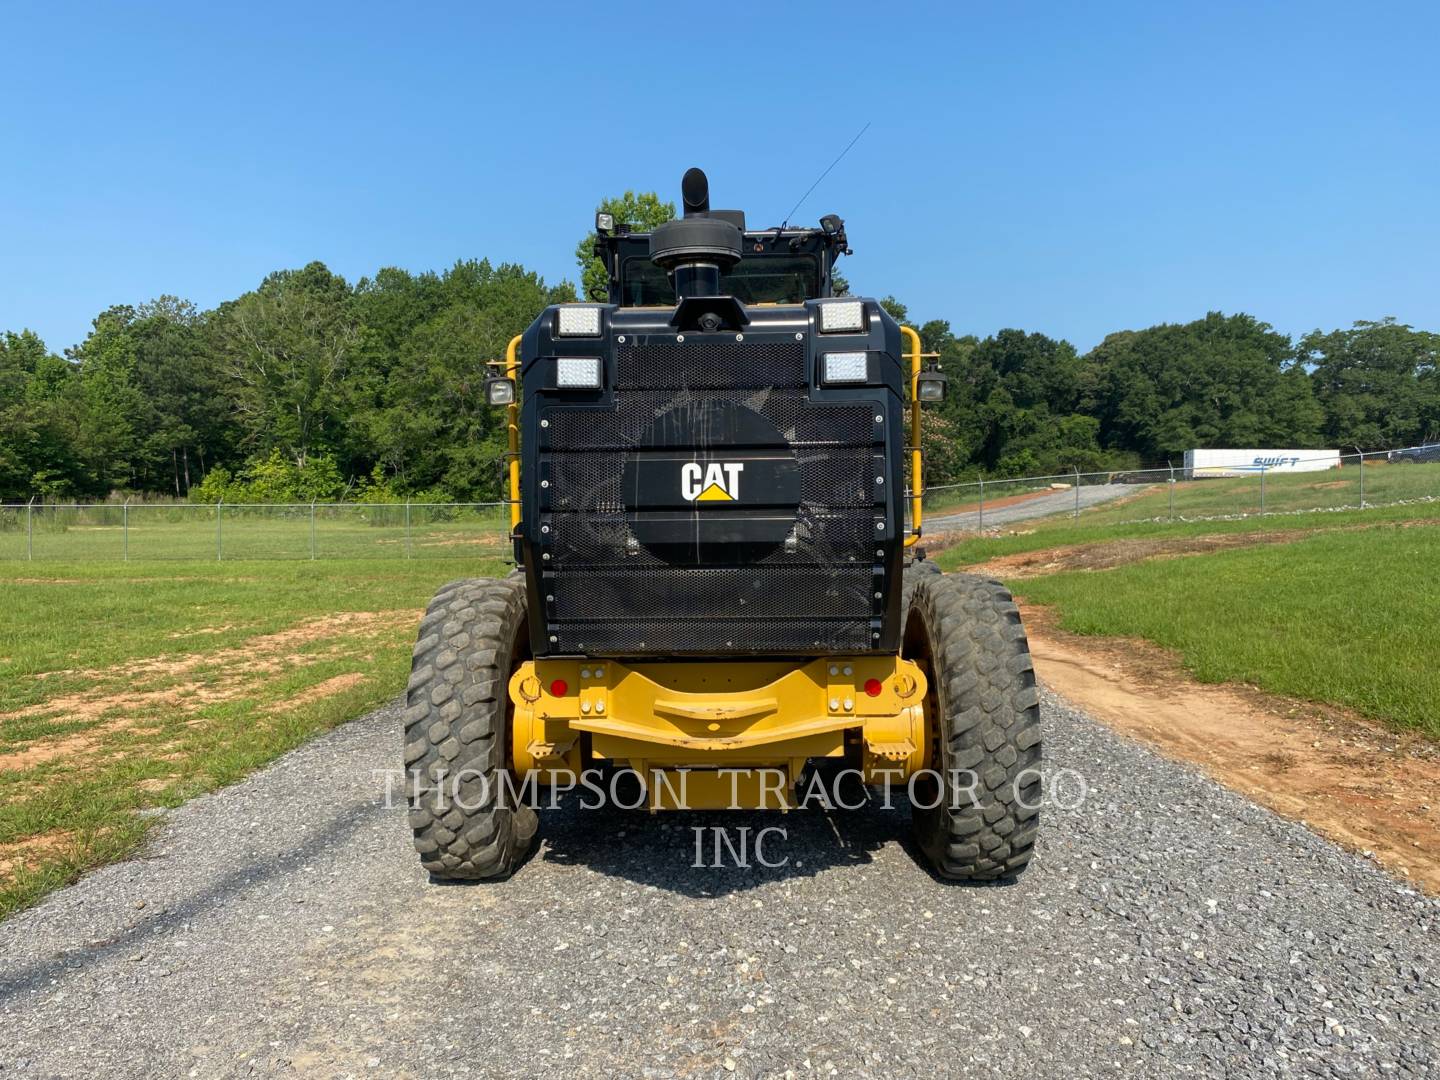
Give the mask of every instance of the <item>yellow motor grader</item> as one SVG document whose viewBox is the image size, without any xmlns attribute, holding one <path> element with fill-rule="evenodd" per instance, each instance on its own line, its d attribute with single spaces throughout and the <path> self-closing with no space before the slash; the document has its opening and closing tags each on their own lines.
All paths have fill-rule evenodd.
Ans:
<svg viewBox="0 0 1440 1080">
<path fill-rule="evenodd" d="M 1040 798 L 1040 730 L 1035 680 L 1017 607 L 998 583 L 939 571 L 917 547 L 921 529 L 920 407 L 943 396 L 944 376 L 925 369 L 918 333 L 897 323 L 875 299 L 834 295 L 834 261 L 849 251 L 843 220 L 828 214 L 817 227 L 750 230 L 741 211 L 710 210 L 707 178 L 692 168 L 682 182 L 684 215 L 644 234 L 597 214 L 596 251 L 610 274 L 609 302 L 553 305 L 511 344 L 502 374 L 486 383 L 490 402 L 508 409 L 510 513 L 517 571 L 504 579 L 458 581 L 439 590 L 421 623 L 405 712 L 405 764 L 411 775 L 410 821 L 423 866 L 440 879 L 506 877 L 536 838 L 538 815 L 523 795 L 527 782 L 570 783 L 588 770 L 634 770 L 655 809 L 788 809 L 813 768 L 843 764 L 871 785 L 904 785 L 919 846 L 942 877 L 981 880 L 1017 875 L 1032 857 Z"/>
</svg>

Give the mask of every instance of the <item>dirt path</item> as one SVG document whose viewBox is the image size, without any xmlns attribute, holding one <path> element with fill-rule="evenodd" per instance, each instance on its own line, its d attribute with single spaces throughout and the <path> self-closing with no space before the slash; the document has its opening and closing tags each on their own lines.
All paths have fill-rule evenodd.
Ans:
<svg viewBox="0 0 1440 1080">
<path fill-rule="evenodd" d="M 1112 539 L 999 556 L 984 563 L 965 567 L 966 572 L 1003 579 L 1008 581 L 1076 570 L 1106 570 L 1130 563 L 1152 559 L 1207 554 L 1232 548 L 1278 543 L 1292 543 L 1315 534 L 1298 530 L 1261 533 L 1225 533 L 1194 537 L 1155 537 Z"/>
<path fill-rule="evenodd" d="M 1440 750 L 1417 736 L 1404 736 L 1336 710 L 1288 701 L 1242 687 L 1200 684 L 1189 678 L 1170 654 L 1148 643 L 1083 637 L 1059 630 L 1046 611 L 1027 607 L 1025 616 L 1038 674 L 1057 693 L 1115 729 L 1149 743 L 1171 759 L 1195 764 L 1225 785 L 1351 849 L 1364 853 L 1433 894 L 1440 895 Z"/>
</svg>

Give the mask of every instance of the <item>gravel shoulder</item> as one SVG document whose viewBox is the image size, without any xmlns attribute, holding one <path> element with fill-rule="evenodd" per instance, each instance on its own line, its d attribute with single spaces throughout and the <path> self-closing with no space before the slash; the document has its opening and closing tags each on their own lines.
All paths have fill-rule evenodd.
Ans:
<svg viewBox="0 0 1440 1080">
<path fill-rule="evenodd" d="M 1429 1075 L 1440 1060 L 1440 905 L 1310 832 L 1107 729 L 1047 693 L 1043 699 L 1050 770 L 1071 769 L 1050 791 L 1080 805 L 1048 810 L 1032 869 L 1016 884 L 976 888 L 939 883 L 911 858 L 904 811 L 663 816 L 569 810 L 542 814 L 542 849 L 506 884 L 430 886 L 411 852 L 402 809 L 384 807 L 385 772 L 399 756 L 399 709 L 391 705 L 320 738 L 238 785 L 173 810 L 142 857 L 100 870 L 0 926 L 0 1077 L 174 1076 L 823 1075 Z M 693 824 L 786 828 L 766 851 L 776 868 L 694 870 Z"/>
</svg>

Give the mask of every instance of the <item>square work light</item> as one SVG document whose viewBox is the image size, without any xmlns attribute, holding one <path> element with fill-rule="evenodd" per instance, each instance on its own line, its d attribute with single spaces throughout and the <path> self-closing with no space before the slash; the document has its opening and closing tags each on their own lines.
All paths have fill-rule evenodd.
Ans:
<svg viewBox="0 0 1440 1080">
<path fill-rule="evenodd" d="M 561 357 L 556 359 L 556 387 L 563 389 L 599 389 L 601 382 L 601 363 L 599 358 L 589 357 Z"/>
<path fill-rule="evenodd" d="M 932 370 L 921 372 L 918 377 L 917 395 L 920 402 L 939 402 L 945 398 L 948 380 L 942 373 Z"/>
<path fill-rule="evenodd" d="M 488 405 L 499 406 L 512 404 L 516 399 L 516 383 L 508 377 L 493 377 L 485 379 L 485 392 Z"/>
</svg>

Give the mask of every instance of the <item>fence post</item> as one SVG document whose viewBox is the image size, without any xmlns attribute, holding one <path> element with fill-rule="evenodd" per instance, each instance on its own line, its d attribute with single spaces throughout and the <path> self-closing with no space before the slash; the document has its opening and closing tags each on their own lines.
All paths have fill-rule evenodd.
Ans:
<svg viewBox="0 0 1440 1080">
<path fill-rule="evenodd" d="M 412 558 L 411 541 L 411 504 L 408 497 L 405 506 L 404 531 L 405 539 L 404 550 L 406 559 Z"/>
<path fill-rule="evenodd" d="M 27 502 L 26 508 L 27 512 L 26 517 L 27 529 L 26 527 L 27 539 L 27 561 L 33 561 L 33 506 L 34 496 Z"/>
<path fill-rule="evenodd" d="M 128 561 L 128 496 L 122 508 L 122 561 Z"/>
<path fill-rule="evenodd" d="M 1077 467 L 1075 467 L 1075 496 L 1073 518 L 1078 519 L 1080 508 L 1080 489 L 1081 475 Z"/>
<path fill-rule="evenodd" d="M 315 501 L 312 499 L 310 506 L 310 558 L 313 562 L 316 558 L 316 533 L 315 510 Z"/>
<path fill-rule="evenodd" d="M 1362 450 L 1359 455 L 1359 509 L 1363 510 L 1365 507 L 1364 482 L 1364 454 Z"/>
<path fill-rule="evenodd" d="M 217 501 L 216 508 L 216 553 L 217 561 L 221 561 L 223 557 L 223 515 L 222 511 L 223 501 L 223 496 Z"/>
<path fill-rule="evenodd" d="M 982 474 L 979 483 L 979 497 L 978 532 L 983 533 L 984 527 L 984 479 Z"/>
<path fill-rule="evenodd" d="M 1267 468 L 1262 465 L 1260 475 L 1260 513 L 1263 517 L 1266 513 L 1266 478 Z"/>
<path fill-rule="evenodd" d="M 1169 469 L 1169 518 L 1173 523 L 1174 517 L 1174 504 L 1175 480 L 1173 463 L 1168 463 Z"/>
</svg>

